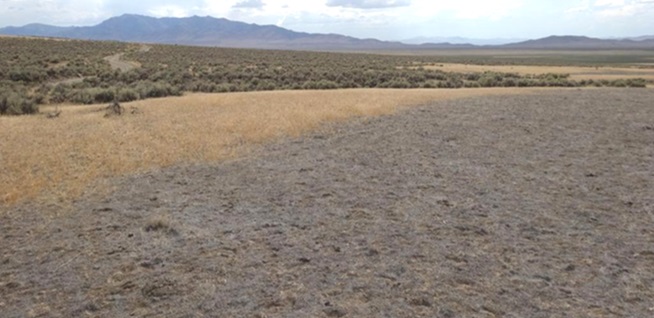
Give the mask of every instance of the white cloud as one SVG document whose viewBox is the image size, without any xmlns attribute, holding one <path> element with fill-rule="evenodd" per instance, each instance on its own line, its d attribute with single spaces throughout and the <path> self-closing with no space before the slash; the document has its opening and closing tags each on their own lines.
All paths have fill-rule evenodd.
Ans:
<svg viewBox="0 0 654 318">
<path fill-rule="evenodd" d="M 439 1 L 424 0 L 415 0 L 410 9 L 419 16 L 430 17 L 445 13 L 450 14 L 457 18 L 469 20 L 482 19 L 486 19 L 495 20 L 504 18 L 511 15 L 524 5 L 525 0 L 498 0 L 494 1 L 478 0 Z"/>
<path fill-rule="evenodd" d="M 187 9 L 180 6 L 172 5 L 165 5 L 163 6 L 156 7 L 149 10 L 148 11 L 149 14 L 155 17 L 186 17 L 192 15 Z"/>
<path fill-rule="evenodd" d="M 627 18 L 638 15 L 654 13 L 654 0 L 597 0 L 592 3 L 588 0 L 586 0 L 581 2 L 578 6 L 571 7 L 566 10 L 565 13 L 574 15 L 582 12 L 590 13 L 596 17 L 604 19 Z"/>
<path fill-rule="evenodd" d="M 591 9 L 591 4 L 590 0 L 584 0 L 579 2 L 579 4 L 569 8 L 564 11 L 567 14 L 576 14 L 580 13 L 585 12 Z"/>
<path fill-rule="evenodd" d="M 356 8 L 361 9 L 372 9 L 389 8 L 409 6 L 412 2 L 409 0 L 327 0 L 327 6 L 334 7 Z"/>
<path fill-rule="evenodd" d="M 103 10 L 101 8 L 103 0 L 5 0 L 0 2 L 0 21 L 6 25 L 22 25 L 35 22 L 59 25 L 76 25 L 85 24 L 100 19 L 105 18 Z"/>
<path fill-rule="evenodd" d="M 239 2 L 232 7 L 234 8 L 238 8 L 255 9 L 259 9 L 264 7 L 265 5 L 262 0 L 246 0 Z"/>
<path fill-rule="evenodd" d="M 583 34 L 601 36 L 650 34 L 654 18 L 654 0 L 495 0 L 327 0 L 114 0 L 0 0 L 0 27 L 11 25 L 23 25 L 35 22 L 58 25 L 94 25 L 108 18 L 126 13 L 142 14 L 160 17 L 167 16 L 180 17 L 193 15 L 221 17 L 251 23 L 280 25 L 297 31 L 327 33 L 339 33 L 360 37 L 372 37 L 386 39 L 398 39 L 414 37 L 418 35 L 443 35 L 477 37 L 521 37 L 546 36 L 554 33 Z"/>
<path fill-rule="evenodd" d="M 610 6 L 612 7 L 621 6 L 625 5 L 625 1 L 623 0 L 597 0 L 594 5 L 597 6 Z"/>
</svg>

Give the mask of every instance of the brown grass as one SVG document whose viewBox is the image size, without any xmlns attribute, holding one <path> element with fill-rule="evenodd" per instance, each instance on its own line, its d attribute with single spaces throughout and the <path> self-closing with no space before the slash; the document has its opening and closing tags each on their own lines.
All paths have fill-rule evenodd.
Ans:
<svg viewBox="0 0 654 318">
<path fill-rule="evenodd" d="M 210 163 L 231 158 L 243 152 L 250 145 L 266 142 L 284 136 L 300 136 L 324 123 L 339 121 L 356 116 L 372 116 L 392 113 L 402 106 L 422 104 L 430 101 L 484 95 L 527 93 L 535 89 L 381 90 L 375 89 L 330 91 L 290 91 L 220 94 L 195 94 L 179 97 L 141 101 L 124 105 L 128 109 L 133 106 L 139 108 L 141 114 L 127 114 L 120 117 L 104 118 L 103 106 L 62 106 L 62 115 L 56 119 L 48 119 L 44 116 L 0 117 L 0 203 L 11 204 L 27 200 L 36 200 L 40 202 L 66 202 L 77 197 L 86 189 L 98 184 L 96 180 L 182 163 Z"/>
<path fill-rule="evenodd" d="M 488 71 L 510 73 L 517 73 L 522 75 L 554 73 L 559 74 L 570 74 L 570 78 L 574 80 L 590 79 L 597 80 L 604 79 L 609 80 L 635 78 L 642 78 L 650 80 L 654 80 L 654 68 L 632 67 L 593 67 L 571 66 L 539 66 L 517 65 L 485 65 L 463 64 L 445 63 L 434 65 L 424 66 L 425 69 L 439 70 L 447 72 L 465 73 L 470 72 L 483 72 Z"/>
</svg>

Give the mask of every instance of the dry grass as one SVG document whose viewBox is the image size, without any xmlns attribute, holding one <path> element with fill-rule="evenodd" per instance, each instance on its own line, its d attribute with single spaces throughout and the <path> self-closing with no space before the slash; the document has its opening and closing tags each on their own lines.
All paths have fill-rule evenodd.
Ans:
<svg viewBox="0 0 654 318">
<path fill-rule="evenodd" d="M 36 200 L 40 202 L 66 202 L 77 197 L 97 180 L 175 164 L 214 162 L 231 158 L 244 151 L 250 145 L 265 142 L 283 136 L 298 136 L 327 122 L 341 121 L 354 116 L 372 116 L 392 113 L 402 106 L 422 104 L 430 101 L 484 95 L 527 93 L 534 89 L 383 90 L 367 89 L 331 91 L 289 91 L 223 94 L 195 94 L 179 97 L 135 102 L 124 106 L 140 108 L 141 114 L 127 114 L 120 117 L 104 118 L 103 106 L 62 106 L 62 115 L 56 119 L 48 119 L 44 116 L 0 117 L 0 145 L 0 204 L 10 204 L 27 200 Z"/>
<path fill-rule="evenodd" d="M 654 80 L 654 68 L 634 67 L 593 67 L 571 66 L 539 66 L 517 65 L 484 65 L 443 63 L 435 65 L 424 66 L 425 69 L 441 70 L 447 72 L 465 73 L 470 72 L 481 72 L 490 71 L 494 72 L 517 73 L 522 75 L 555 73 L 560 74 L 570 74 L 570 78 L 574 80 L 590 79 L 597 80 L 604 79 L 609 80 L 635 78 L 642 78 L 650 80 Z"/>
</svg>

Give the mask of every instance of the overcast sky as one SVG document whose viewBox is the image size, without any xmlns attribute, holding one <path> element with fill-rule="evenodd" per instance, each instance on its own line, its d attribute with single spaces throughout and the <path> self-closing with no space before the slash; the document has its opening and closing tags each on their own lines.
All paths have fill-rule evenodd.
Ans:
<svg viewBox="0 0 654 318">
<path fill-rule="evenodd" d="M 197 0 L 0 0 L 0 26 L 19 26 L 36 22 L 64 26 L 75 25 L 79 26 L 96 24 L 110 17 L 128 13 L 133 13 L 159 17 L 169 16 L 182 17 L 195 15 L 219 17 L 259 24 L 273 24 L 297 31 L 323 33 L 337 33 L 365 38 L 370 37 L 386 40 L 397 40 L 419 37 L 459 36 L 471 38 L 536 38 L 552 35 L 583 35 L 599 37 L 614 37 L 648 35 L 654 34 L 654 0 L 457 0 L 445 1 L 423 0 L 223 0 L 219 1 Z"/>
</svg>

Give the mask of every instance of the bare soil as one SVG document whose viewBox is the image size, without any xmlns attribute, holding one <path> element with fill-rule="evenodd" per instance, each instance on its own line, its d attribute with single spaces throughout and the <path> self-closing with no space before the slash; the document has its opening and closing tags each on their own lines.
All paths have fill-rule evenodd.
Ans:
<svg viewBox="0 0 654 318">
<path fill-rule="evenodd" d="M 604 79 L 609 80 L 642 78 L 648 80 L 654 80 L 654 68 L 648 65 L 644 65 L 620 67 L 560 66 L 543 66 L 521 65 L 486 65 L 464 64 L 444 63 L 441 64 L 422 66 L 426 69 L 439 70 L 447 72 L 467 73 L 474 72 L 485 72 L 487 71 L 496 72 L 517 73 L 523 75 L 546 74 L 550 73 L 559 74 L 570 74 L 570 79 L 577 80 L 600 80 Z"/>
<path fill-rule="evenodd" d="M 180 166 L 115 180 L 116 191 L 107 196 L 91 192 L 68 208 L 22 204 L 0 214 L 0 311 L 3 317 L 295 317 L 646 317 L 654 314 L 654 89 L 577 89 L 542 92 L 531 96 L 482 97 L 438 102 L 380 117 L 329 126 L 318 133 L 265 146 L 242 159 L 215 165 Z"/>
<path fill-rule="evenodd" d="M 126 72 L 133 69 L 138 67 L 139 66 L 136 62 L 126 61 L 123 60 L 124 53 L 119 53 L 114 55 L 108 56 L 104 58 L 111 66 L 111 68 L 115 70 L 119 70 L 123 72 Z"/>
</svg>

